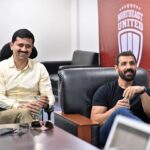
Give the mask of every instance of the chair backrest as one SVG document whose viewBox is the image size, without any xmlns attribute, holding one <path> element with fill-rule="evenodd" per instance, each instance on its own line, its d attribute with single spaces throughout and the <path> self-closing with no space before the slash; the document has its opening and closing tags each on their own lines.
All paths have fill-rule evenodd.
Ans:
<svg viewBox="0 0 150 150">
<path fill-rule="evenodd" d="M 11 57 L 12 53 L 12 51 L 10 47 L 10 43 L 9 42 L 5 44 L 0 51 L 0 61 L 7 59 L 10 57 Z M 36 48 L 34 47 L 33 46 L 32 52 L 30 56 L 30 58 L 33 58 L 37 57 L 38 53 Z"/>
<path fill-rule="evenodd" d="M 88 66 L 93 65 L 98 65 L 98 62 L 99 58 L 98 60 L 99 56 L 98 53 L 89 51 L 77 50 L 75 50 L 73 54 L 72 61 L 72 63 L 70 64 L 75 65 L 90 65 Z"/>
<path fill-rule="evenodd" d="M 62 111 L 67 114 L 74 114 L 76 113 L 84 115 L 88 117 L 90 117 L 91 108 L 92 100 L 93 95 L 97 88 L 107 82 L 118 78 L 118 74 L 116 72 L 114 68 L 106 68 L 108 67 L 103 68 L 97 67 L 92 67 L 90 68 L 72 68 L 61 70 L 58 72 L 59 78 L 60 76 L 59 93 L 59 97 L 61 105 Z M 135 80 L 142 85 L 148 86 L 148 76 L 147 71 L 141 68 L 139 68 L 136 75 Z"/>
</svg>

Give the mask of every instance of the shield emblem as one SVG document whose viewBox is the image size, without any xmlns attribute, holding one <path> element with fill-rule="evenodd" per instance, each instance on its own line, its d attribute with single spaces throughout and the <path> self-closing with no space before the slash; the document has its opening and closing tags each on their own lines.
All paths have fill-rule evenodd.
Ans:
<svg viewBox="0 0 150 150">
<path fill-rule="evenodd" d="M 129 51 L 132 51 L 136 58 L 137 62 L 137 66 L 139 66 L 141 58 L 142 53 L 143 41 L 143 36 L 142 32 L 138 31 L 139 30 L 131 29 L 130 28 L 128 29 L 122 30 L 118 32 L 118 38 L 119 52 L 127 51 L 131 50 Z"/>
</svg>

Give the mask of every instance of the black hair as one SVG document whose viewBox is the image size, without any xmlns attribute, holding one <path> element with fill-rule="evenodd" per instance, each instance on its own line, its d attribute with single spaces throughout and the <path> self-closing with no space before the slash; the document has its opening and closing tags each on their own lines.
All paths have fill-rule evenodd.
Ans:
<svg viewBox="0 0 150 150">
<path fill-rule="evenodd" d="M 117 66 L 119 63 L 119 58 L 122 56 L 132 56 L 137 64 L 136 58 L 132 52 L 133 51 L 124 51 L 120 53 L 119 53 L 116 59 L 116 62 L 115 62 Z"/>
<path fill-rule="evenodd" d="M 12 39 L 12 43 L 14 43 L 15 42 L 17 37 L 23 38 L 27 38 L 32 39 L 33 43 L 33 45 L 35 41 L 34 36 L 31 31 L 30 31 L 27 29 L 20 29 L 18 30 L 13 34 Z"/>
</svg>

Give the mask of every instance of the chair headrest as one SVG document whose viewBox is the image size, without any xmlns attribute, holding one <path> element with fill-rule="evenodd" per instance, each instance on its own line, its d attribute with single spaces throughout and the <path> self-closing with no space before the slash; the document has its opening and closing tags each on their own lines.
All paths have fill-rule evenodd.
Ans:
<svg viewBox="0 0 150 150">
<path fill-rule="evenodd" d="M 72 61 L 72 65 L 90 65 L 88 66 L 93 65 L 98 65 L 99 63 L 99 54 L 96 52 L 89 51 L 79 50 L 75 50 L 73 54 Z"/>
<path fill-rule="evenodd" d="M 10 43 L 6 43 L 8 44 L 5 44 L 2 48 L 0 52 L 0 61 L 5 60 L 3 59 L 7 59 L 12 56 L 12 51 L 10 47 Z M 32 50 L 32 52 L 29 58 L 33 59 L 33 58 L 37 57 L 38 53 L 36 47 L 35 49 L 35 45 Z"/>
</svg>

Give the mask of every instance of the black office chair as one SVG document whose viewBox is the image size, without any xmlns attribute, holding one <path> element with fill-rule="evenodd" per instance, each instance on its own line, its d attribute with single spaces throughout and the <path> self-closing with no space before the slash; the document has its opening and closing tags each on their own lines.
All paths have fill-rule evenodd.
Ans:
<svg viewBox="0 0 150 150">
<path fill-rule="evenodd" d="M 92 99 L 93 95 L 98 87 L 109 81 L 111 81 L 118 78 L 118 74 L 116 72 L 114 68 L 110 68 L 104 67 L 106 68 L 96 67 L 92 67 L 88 68 L 72 68 L 60 70 L 58 74 L 60 78 L 59 91 L 59 95 L 62 112 L 54 112 L 54 121 L 55 125 L 77 136 L 86 141 L 91 143 L 96 146 L 99 146 L 99 124 L 90 120 L 90 116 L 92 105 Z M 135 80 L 142 85 L 147 86 L 148 86 L 148 76 L 147 71 L 141 68 L 139 68 L 136 75 Z"/>
<path fill-rule="evenodd" d="M 7 59 L 12 56 L 12 51 L 10 47 L 10 43 L 9 42 L 5 44 L 0 51 L 0 61 L 5 60 L 3 59 Z M 34 46 L 32 50 L 32 52 L 29 58 L 33 59 L 37 57 L 38 53 L 36 47 Z M 47 112 L 48 118 L 49 121 L 51 118 L 51 112 L 55 111 L 54 110 L 54 106 L 52 106 L 48 108 L 44 111 Z M 4 110 L 2 109 L 0 109 L 0 110 Z M 42 118 L 43 120 L 43 115 Z"/>
<path fill-rule="evenodd" d="M 50 75 L 53 91 L 53 92 L 57 101 L 58 98 L 58 84 L 59 78 L 57 72 L 58 74 L 58 71 L 63 69 L 70 68 L 87 67 L 88 67 L 92 66 L 90 67 L 98 66 L 99 64 L 99 53 L 90 51 L 76 50 L 73 52 L 72 60 L 70 61 L 59 61 L 47 62 L 49 61 L 41 62 L 44 64 L 48 71 Z"/>
</svg>

